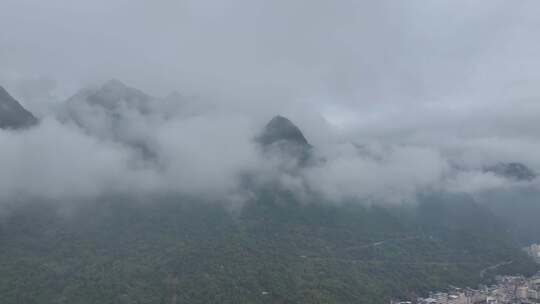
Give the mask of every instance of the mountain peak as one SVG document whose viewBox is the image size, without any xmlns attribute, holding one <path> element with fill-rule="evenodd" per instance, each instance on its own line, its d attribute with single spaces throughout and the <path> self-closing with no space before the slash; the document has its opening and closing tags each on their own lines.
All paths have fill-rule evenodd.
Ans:
<svg viewBox="0 0 540 304">
<path fill-rule="evenodd" d="M 262 135 L 257 139 L 264 145 L 270 145 L 274 143 L 282 141 L 289 142 L 297 144 L 304 146 L 310 146 L 300 129 L 287 118 L 278 114 L 277 116 L 273 117 L 265 127 Z"/>
<path fill-rule="evenodd" d="M 256 138 L 256 140 L 263 148 L 266 153 L 277 153 L 281 155 L 286 156 L 291 159 L 295 160 L 298 165 L 303 166 L 307 165 L 312 159 L 312 147 L 308 142 L 299 128 L 288 119 L 280 115 L 273 117 L 265 127 L 261 135 Z"/>
<path fill-rule="evenodd" d="M 125 106 L 132 108 L 144 113 L 148 112 L 149 102 L 153 99 L 149 95 L 135 88 L 128 86 L 119 80 L 117 79 L 111 79 L 103 84 L 102 86 L 95 88 L 90 88 L 84 89 L 68 100 L 68 103 L 75 104 L 82 102 L 94 106 L 98 106 L 113 112 L 120 107 Z"/>
<path fill-rule="evenodd" d="M 6 89 L 0 86 L 0 129 L 16 129 L 28 127 L 37 123 L 37 119 L 16 100 L 8 93 Z"/>
</svg>

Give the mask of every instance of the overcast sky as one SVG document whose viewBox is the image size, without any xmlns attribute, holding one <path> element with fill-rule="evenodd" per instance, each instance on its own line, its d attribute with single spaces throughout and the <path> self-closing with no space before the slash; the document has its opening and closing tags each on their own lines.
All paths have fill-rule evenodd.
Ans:
<svg viewBox="0 0 540 304">
<path fill-rule="evenodd" d="M 420 154 L 405 150 L 391 156 L 401 167 L 414 158 L 420 167 L 426 158 L 432 165 L 419 183 L 426 183 L 443 170 L 449 157 L 474 166 L 501 161 L 520 161 L 540 171 L 540 56 L 540 2 L 536 0 L 505 1 L 499 0 L 482 1 L 460 0 L 355 1 L 295 0 L 278 1 L 244 0 L 217 1 L 205 0 L 92 0 L 2 0 L 0 6 L 0 82 L 28 108 L 46 118 L 52 105 L 60 103 L 82 87 L 116 78 L 156 96 L 164 96 L 175 90 L 190 96 L 198 96 L 242 117 L 262 122 L 277 113 L 288 115 L 302 128 L 311 142 L 321 147 L 350 142 L 420 146 Z M 339 158 L 329 170 L 339 170 L 344 158 Z M 50 121 L 43 133 L 58 127 Z M 393 171 L 384 173 L 387 178 L 395 175 Z"/>
<path fill-rule="evenodd" d="M 471 1 L 465 0 L 443 1 L 346 1 L 293 0 L 281 1 L 237 0 L 227 1 L 193 0 L 106 0 L 84 1 L 62 0 L 3 0 L 0 12 L 0 67 L 0 78 L 6 82 L 48 78 L 56 81 L 58 86 L 79 86 L 95 81 L 116 77 L 152 93 L 164 94 L 174 89 L 199 93 L 208 90 L 225 92 L 230 98 L 248 96 L 251 103 L 268 102 L 262 94 L 290 101 L 297 99 L 319 104 L 336 121 L 343 122 L 356 119 L 348 112 L 352 107 L 358 115 L 372 119 L 383 111 L 391 111 L 427 103 L 442 104 L 450 110 L 469 105 L 471 109 L 487 104 L 524 101 L 537 98 L 536 84 L 540 78 L 540 42 L 538 38 L 540 5 L 537 1 Z"/>
</svg>

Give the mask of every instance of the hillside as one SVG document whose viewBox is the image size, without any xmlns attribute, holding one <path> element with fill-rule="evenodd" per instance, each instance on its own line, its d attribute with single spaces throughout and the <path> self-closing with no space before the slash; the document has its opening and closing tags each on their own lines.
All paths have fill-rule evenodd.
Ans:
<svg viewBox="0 0 540 304">
<path fill-rule="evenodd" d="M 107 199 L 65 215 L 44 206 L 38 207 L 30 205 L 13 210 L 13 214 L 0 225 L 0 302 L 5 303 L 329 303 L 384 303 L 392 296 L 407 296 L 453 285 L 473 286 L 481 281 L 480 270 L 503 261 L 513 261 L 504 271 L 511 273 L 532 273 L 538 268 L 506 237 L 500 224 L 481 207 L 466 199 L 453 197 L 441 199 L 427 198 L 419 206 L 369 207 L 356 204 L 338 206 L 316 203 L 305 205 L 296 203 L 276 204 L 274 199 L 261 195 L 258 200 L 232 212 L 214 204 L 169 198 L 156 198 L 150 202 L 135 204 L 126 199 Z"/>
</svg>

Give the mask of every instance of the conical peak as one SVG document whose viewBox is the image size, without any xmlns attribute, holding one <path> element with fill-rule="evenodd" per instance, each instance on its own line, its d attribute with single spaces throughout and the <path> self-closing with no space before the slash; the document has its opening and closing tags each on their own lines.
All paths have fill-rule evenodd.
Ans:
<svg viewBox="0 0 540 304">
<path fill-rule="evenodd" d="M 287 118 L 278 114 L 277 116 L 273 117 L 266 126 L 262 135 L 260 138 L 263 144 L 271 144 L 275 142 L 281 141 L 285 141 L 292 142 L 303 145 L 310 145 L 306 139 L 300 129 Z"/>
</svg>

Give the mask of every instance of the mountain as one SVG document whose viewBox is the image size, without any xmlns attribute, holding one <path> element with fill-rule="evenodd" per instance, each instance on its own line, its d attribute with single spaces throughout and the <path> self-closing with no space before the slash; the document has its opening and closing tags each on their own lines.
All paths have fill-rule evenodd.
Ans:
<svg viewBox="0 0 540 304">
<path fill-rule="evenodd" d="M 450 285 L 465 287 L 489 282 L 496 274 L 532 274 L 540 268 L 520 248 L 508 231 L 508 225 L 471 196 L 437 192 L 420 195 L 417 203 L 389 205 L 351 199 L 339 205 L 313 193 L 306 193 L 299 197 L 270 183 L 249 190 L 250 198 L 241 208 L 199 198 L 157 194 L 138 197 L 104 195 L 80 205 L 66 203 L 62 208 L 41 202 L 18 202 L 8 206 L 0 222 L 0 303 L 89 303 L 280 303 L 388 303 L 391 298 L 406 298 L 446 288 Z M 115 136 L 131 145 L 125 132 L 145 95 L 116 81 L 71 100 L 80 114 L 98 114 L 98 122 L 114 123 L 103 136 Z M 275 116 L 256 139 L 263 153 L 282 156 L 296 160 L 298 171 L 312 159 L 313 148 L 297 126 L 285 117 Z M 97 132 L 94 125 L 88 125 L 86 130 Z M 491 267 L 503 263 L 502 268 Z"/>
<path fill-rule="evenodd" d="M 520 183 L 519 187 L 491 189 L 475 195 L 475 199 L 502 221 L 507 226 L 507 230 L 513 239 L 522 246 L 527 246 L 533 243 L 540 243 L 540 222 L 538 218 L 540 214 L 540 192 L 534 184 L 529 182 L 534 181 L 538 174 L 524 164 L 516 162 L 501 162 L 494 165 L 490 166 L 484 168 L 484 172 L 488 172 L 511 181 Z"/>
<path fill-rule="evenodd" d="M 74 123 L 88 133 L 100 138 L 114 141 L 131 146 L 141 153 L 144 158 L 155 158 L 155 153 L 152 149 L 152 139 L 151 128 L 147 127 L 151 117 L 154 113 L 156 99 L 137 89 L 126 85 L 118 80 L 113 79 L 98 87 L 86 88 L 80 91 L 65 102 L 59 113 L 60 120 Z"/>
<path fill-rule="evenodd" d="M 149 113 L 151 109 L 150 104 L 153 98 L 138 89 L 128 86 L 116 79 L 112 79 L 101 86 L 97 88 L 88 88 L 82 90 L 68 100 L 67 103 L 76 106 L 76 104 L 85 103 L 88 105 L 102 108 L 112 113 L 121 114 L 119 110 L 129 109 L 137 111 L 143 114 Z"/>
<path fill-rule="evenodd" d="M 307 164 L 311 160 L 313 147 L 309 143 L 299 128 L 288 119 L 279 115 L 274 117 L 269 121 L 260 135 L 255 140 L 262 146 L 264 151 L 268 153 L 276 153 L 296 161 L 296 163 L 302 166 Z"/>
<path fill-rule="evenodd" d="M 101 86 L 82 89 L 76 94 L 68 99 L 65 103 L 59 114 L 61 120 L 74 122 L 82 128 L 91 133 L 105 137 L 111 136 L 118 132 L 128 122 L 151 112 L 151 102 L 153 98 L 139 90 L 128 86 L 117 80 L 113 79 L 105 83 Z"/>
<path fill-rule="evenodd" d="M 475 286 L 498 273 L 534 273 L 539 267 L 506 236 L 504 225 L 469 197 L 439 194 L 422 197 L 420 205 L 386 206 L 369 206 L 359 202 L 337 205 L 314 198 L 308 203 L 277 204 L 266 201 L 270 198 L 260 194 L 241 209 L 232 212 L 221 205 L 192 199 L 154 197 L 148 203 L 138 204 L 127 198 L 108 198 L 77 208 L 67 216 L 44 204 L 20 205 L 0 224 L 0 302 L 5 303 L 251 303 L 387 303 L 393 297 L 405 298 L 414 294 L 422 294 L 450 286 Z M 480 277 L 482 270 L 505 261 L 513 261 L 504 268 Z"/>
<path fill-rule="evenodd" d="M 484 171 L 494 173 L 494 174 L 511 180 L 518 181 L 531 181 L 536 178 L 537 174 L 525 165 L 521 163 L 515 162 L 505 163 L 501 162 L 489 167 L 484 168 Z"/>
<path fill-rule="evenodd" d="M 540 191 L 534 186 L 529 187 L 523 187 L 512 189 L 497 189 L 485 192 L 476 197 L 485 207 L 490 209 L 495 215 L 507 224 L 509 233 L 510 232 L 513 238 L 523 246 L 527 246 L 533 243 L 540 243 Z"/>
<path fill-rule="evenodd" d="M 263 133 L 259 138 L 259 141 L 264 145 L 271 145 L 280 142 L 285 142 L 302 146 L 310 146 L 308 142 L 299 128 L 295 125 L 288 119 L 283 116 L 277 115 L 270 120 L 265 127 Z"/>
<path fill-rule="evenodd" d="M 2 87 L 0 85 L 0 129 L 16 129 L 25 128 L 36 124 L 37 120 L 32 113 L 27 110 L 16 100 Z"/>
</svg>

